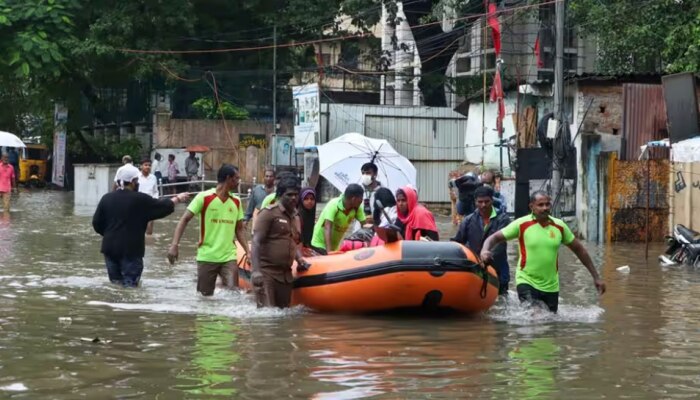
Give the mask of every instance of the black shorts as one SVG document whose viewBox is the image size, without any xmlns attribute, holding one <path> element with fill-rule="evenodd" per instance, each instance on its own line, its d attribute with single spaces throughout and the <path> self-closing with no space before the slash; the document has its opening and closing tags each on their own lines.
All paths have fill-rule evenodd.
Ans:
<svg viewBox="0 0 700 400">
<path fill-rule="evenodd" d="M 542 292 L 527 284 L 519 284 L 516 288 L 519 299 L 521 303 L 526 302 L 531 304 L 544 303 L 549 310 L 555 314 L 558 310 L 558 302 L 559 292 Z"/>
</svg>

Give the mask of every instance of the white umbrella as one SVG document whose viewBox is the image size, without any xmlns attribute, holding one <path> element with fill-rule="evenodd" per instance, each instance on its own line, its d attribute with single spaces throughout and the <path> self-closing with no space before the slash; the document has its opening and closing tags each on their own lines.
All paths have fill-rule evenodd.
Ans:
<svg viewBox="0 0 700 400">
<path fill-rule="evenodd" d="M 0 131 L 0 146 L 5 147 L 19 147 L 23 148 L 27 146 L 15 135 L 4 131 Z"/>
<path fill-rule="evenodd" d="M 394 191 L 406 185 L 416 186 L 416 170 L 410 161 L 396 151 L 386 140 L 369 138 L 359 133 L 348 133 L 318 147 L 319 157 L 320 174 L 328 180 L 342 192 L 350 183 L 361 183 L 361 166 L 368 162 L 374 162 L 378 168 L 377 180 L 381 182 L 382 186 Z"/>
</svg>

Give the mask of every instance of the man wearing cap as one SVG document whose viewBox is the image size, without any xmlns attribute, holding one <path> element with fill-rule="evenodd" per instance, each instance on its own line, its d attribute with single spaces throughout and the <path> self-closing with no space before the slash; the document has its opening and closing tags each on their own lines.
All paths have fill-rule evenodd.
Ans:
<svg viewBox="0 0 700 400">
<path fill-rule="evenodd" d="M 93 217 L 93 229 L 103 237 L 101 251 L 104 255 L 108 275 L 111 282 L 126 287 L 134 287 L 138 286 L 143 269 L 143 258 L 145 250 L 145 232 L 149 221 L 166 217 L 174 211 L 174 204 L 188 200 L 188 194 L 182 193 L 170 199 L 157 199 L 138 191 L 140 171 L 132 165 L 128 164 L 120 168 L 116 177 L 118 189 L 103 196 L 100 201 Z"/>
</svg>

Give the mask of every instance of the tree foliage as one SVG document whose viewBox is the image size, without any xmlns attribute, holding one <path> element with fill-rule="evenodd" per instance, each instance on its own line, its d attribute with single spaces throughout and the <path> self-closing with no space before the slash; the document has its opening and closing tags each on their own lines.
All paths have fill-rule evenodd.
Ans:
<svg viewBox="0 0 700 400">
<path fill-rule="evenodd" d="M 569 12 L 573 24 L 578 26 L 582 35 L 596 37 L 599 51 L 598 67 L 603 72 L 613 73 L 698 71 L 700 66 L 700 1 L 696 0 L 569 0 Z"/>
<path fill-rule="evenodd" d="M 221 119 L 222 117 L 229 120 L 245 120 L 249 118 L 249 112 L 244 108 L 236 106 L 226 100 L 218 103 L 213 99 L 209 98 L 200 98 L 193 103 L 192 105 L 200 118 L 209 119 Z"/>
</svg>

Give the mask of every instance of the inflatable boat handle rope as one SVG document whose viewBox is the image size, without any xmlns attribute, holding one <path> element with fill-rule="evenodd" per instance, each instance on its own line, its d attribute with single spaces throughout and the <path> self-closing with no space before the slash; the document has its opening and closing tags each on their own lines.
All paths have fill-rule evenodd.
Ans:
<svg viewBox="0 0 700 400">
<path fill-rule="evenodd" d="M 488 268 L 483 262 L 479 262 L 478 266 L 481 266 L 481 276 L 483 280 L 482 285 L 480 289 L 480 296 L 483 300 L 487 295 L 488 285 L 488 278 L 489 276 L 488 272 Z M 464 266 L 465 261 L 472 262 L 467 260 L 445 260 L 438 257 L 434 257 L 433 261 L 436 266 L 452 265 L 460 267 Z"/>
<path fill-rule="evenodd" d="M 487 295 L 488 283 L 488 267 L 483 261 L 479 259 L 479 264 L 477 265 L 481 266 L 482 277 L 483 279 L 482 286 L 480 290 L 480 295 L 483 300 L 486 296 Z"/>
<path fill-rule="evenodd" d="M 240 260 L 237 264 L 238 267 L 241 267 L 247 264 L 249 261 L 248 253 L 244 253 Z"/>
</svg>

